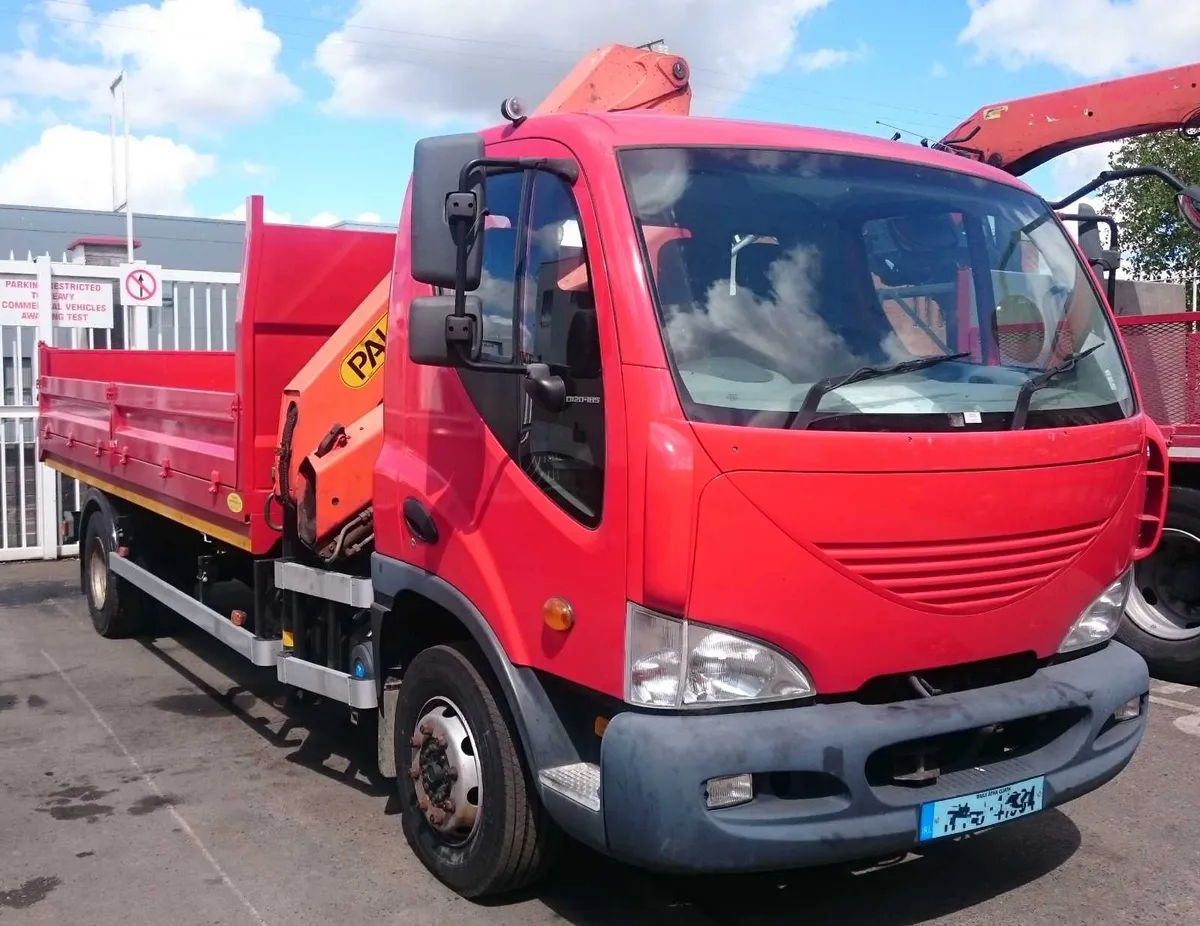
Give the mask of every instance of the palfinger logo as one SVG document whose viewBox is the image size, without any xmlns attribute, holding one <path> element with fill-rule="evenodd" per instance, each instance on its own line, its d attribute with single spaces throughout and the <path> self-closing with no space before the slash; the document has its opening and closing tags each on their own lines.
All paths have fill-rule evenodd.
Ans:
<svg viewBox="0 0 1200 926">
<path fill-rule="evenodd" d="M 386 312 L 359 342 L 345 356 L 340 367 L 340 379 L 348 388 L 357 389 L 363 387 L 383 368 L 386 341 L 387 315 Z"/>
</svg>

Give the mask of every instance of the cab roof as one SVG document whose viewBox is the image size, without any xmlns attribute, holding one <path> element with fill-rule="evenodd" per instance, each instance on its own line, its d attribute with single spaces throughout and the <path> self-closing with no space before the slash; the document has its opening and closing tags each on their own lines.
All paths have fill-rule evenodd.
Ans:
<svg viewBox="0 0 1200 926">
<path fill-rule="evenodd" d="M 889 159 L 954 171 L 1009 185 L 1037 195 L 1027 184 L 1006 172 L 966 157 L 917 145 L 835 130 L 713 117 L 664 115 L 651 112 L 627 112 L 623 113 L 570 113 L 531 117 L 518 126 L 504 125 L 489 130 L 483 134 L 488 143 L 517 138 L 555 138 L 577 151 L 642 146 L 722 146 L 796 149 Z"/>
</svg>

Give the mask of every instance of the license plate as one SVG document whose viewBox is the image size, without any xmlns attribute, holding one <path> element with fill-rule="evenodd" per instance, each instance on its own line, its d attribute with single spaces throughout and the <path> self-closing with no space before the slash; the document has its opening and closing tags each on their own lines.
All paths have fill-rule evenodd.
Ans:
<svg viewBox="0 0 1200 926">
<path fill-rule="evenodd" d="M 1012 784 L 958 797 L 922 804 L 920 810 L 919 840 L 923 842 L 991 826 L 1040 811 L 1043 807 L 1044 789 L 1044 775 Z"/>
</svg>

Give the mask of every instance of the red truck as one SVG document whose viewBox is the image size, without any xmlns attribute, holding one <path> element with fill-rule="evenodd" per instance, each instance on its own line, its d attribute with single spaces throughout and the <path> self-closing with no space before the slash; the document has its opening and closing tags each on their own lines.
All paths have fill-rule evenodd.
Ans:
<svg viewBox="0 0 1200 926">
<path fill-rule="evenodd" d="M 499 128 L 420 140 L 396 236 L 264 224 L 261 199 L 250 199 L 235 353 L 83 352 L 41 347 L 39 459 L 89 486 L 71 530 L 81 538 L 81 582 L 96 630 L 106 638 L 139 632 L 156 602 L 183 615 L 292 688 L 378 718 L 380 769 L 396 778 L 406 841 L 431 872 L 465 897 L 484 897 L 531 883 L 546 871 L 562 833 L 639 867 L 690 872 L 772 870 L 887 855 L 1036 813 L 1096 789 L 1123 770 L 1145 733 L 1149 673 L 1143 658 L 1114 640 L 1135 562 L 1157 544 L 1165 501 L 1166 445 L 1143 409 L 1103 295 L 1081 253 L 1045 201 L 1006 172 L 947 151 L 798 127 L 688 117 L 688 63 L 662 52 L 614 47 L 591 56 L 531 115 L 510 101 Z"/>
<path fill-rule="evenodd" d="M 1171 462 L 1166 515 L 1161 538 L 1152 553 L 1137 561 L 1125 618 L 1117 637 L 1143 655 L 1156 677 L 1194 683 L 1200 680 L 1200 471 L 1195 464 L 1200 458 L 1200 325 L 1194 312 L 1183 312 L 1182 299 L 1179 313 L 1121 316 L 1115 319 L 1139 386 L 1143 411 L 1161 427 Z M 1017 175 L 1080 146 L 1155 132 L 1178 131 L 1194 137 L 1200 126 L 1200 63 L 985 106 L 941 140 L 942 145 Z M 1121 260 L 1117 220 L 1082 207 L 1075 213 L 1060 212 L 1061 218 L 1080 223 L 1080 244 L 1109 295 L 1109 303 L 1116 303 L 1116 274 Z M 1061 210 L 1109 181 L 1141 175 L 1155 176 L 1173 188 L 1181 218 L 1194 231 L 1200 231 L 1200 215 L 1194 202 L 1198 192 L 1162 170 L 1149 166 L 1125 171 L 1108 171 L 1051 207 Z M 1101 246 L 1099 224 L 1111 229 L 1107 250 Z"/>
</svg>

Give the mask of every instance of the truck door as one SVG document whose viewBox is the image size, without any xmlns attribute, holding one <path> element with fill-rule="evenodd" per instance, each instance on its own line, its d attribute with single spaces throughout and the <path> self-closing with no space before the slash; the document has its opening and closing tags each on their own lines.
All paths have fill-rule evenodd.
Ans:
<svg viewBox="0 0 1200 926">
<path fill-rule="evenodd" d="M 562 408 L 548 408 L 526 394 L 522 375 L 454 369 L 412 373 L 457 379 L 458 384 L 442 382 L 439 399 L 431 400 L 427 389 L 405 387 L 405 395 L 424 407 L 423 438 L 406 441 L 410 447 L 427 446 L 443 489 L 436 504 L 440 529 L 449 534 L 437 546 L 406 550 L 405 558 L 436 573 L 467 596 L 492 625 L 513 662 L 571 674 L 574 681 L 608 691 L 620 691 L 624 627 L 627 511 L 623 409 L 613 313 L 605 276 L 598 224 L 584 176 L 571 185 L 554 174 L 531 171 L 493 176 L 487 180 L 483 281 L 477 293 L 483 304 L 483 360 L 547 363 L 567 384 L 567 400 Z M 570 157 L 565 147 L 548 141 L 522 141 L 489 146 L 489 157 Z M 575 620 L 569 631 L 551 630 L 544 621 L 543 606 L 554 598 L 567 602 Z M 602 661 L 596 653 L 618 654 Z"/>
</svg>

